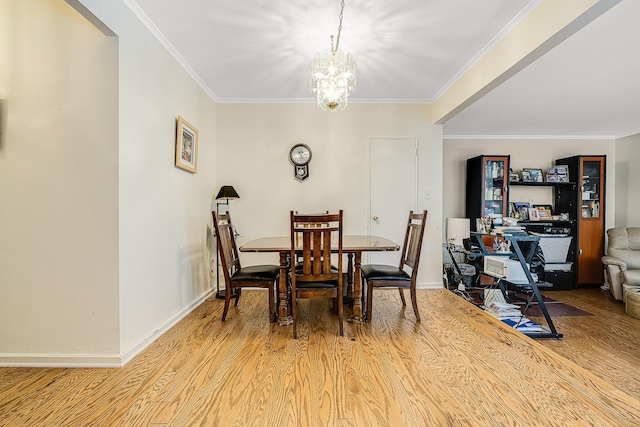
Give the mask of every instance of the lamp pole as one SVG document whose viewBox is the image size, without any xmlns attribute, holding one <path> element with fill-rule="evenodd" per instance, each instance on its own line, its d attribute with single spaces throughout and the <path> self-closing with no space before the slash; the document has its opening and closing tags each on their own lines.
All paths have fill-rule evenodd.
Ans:
<svg viewBox="0 0 640 427">
<path fill-rule="evenodd" d="M 229 205 L 229 200 L 233 199 L 237 199 L 240 197 L 233 187 L 234 186 L 222 186 L 219 191 L 216 197 L 216 201 L 219 200 L 224 200 L 224 202 L 216 202 L 216 214 L 219 215 L 219 205 Z M 219 271 L 219 267 L 220 263 L 219 258 L 219 251 L 217 243 L 216 246 L 216 299 L 225 299 L 226 292 L 226 288 L 222 291 L 220 290 Z M 236 297 L 235 293 L 231 293 L 231 297 Z M 232 229 L 231 232 L 235 232 Z"/>
</svg>

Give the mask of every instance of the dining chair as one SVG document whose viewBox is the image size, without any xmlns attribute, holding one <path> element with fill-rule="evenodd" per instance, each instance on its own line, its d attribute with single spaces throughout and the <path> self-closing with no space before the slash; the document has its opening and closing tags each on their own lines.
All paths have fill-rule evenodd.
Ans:
<svg viewBox="0 0 640 427">
<path fill-rule="evenodd" d="M 342 290 L 343 284 L 342 263 L 343 248 L 342 244 L 343 212 L 341 209 L 337 214 L 297 214 L 292 211 L 290 213 L 291 260 L 296 260 L 300 253 L 299 265 L 291 270 L 291 311 L 293 323 L 293 338 L 298 339 L 297 328 L 298 319 L 297 312 L 297 299 L 308 299 L 329 298 L 333 299 L 333 305 L 337 310 L 340 336 L 344 336 Z M 331 260 L 332 252 L 337 256 L 337 266 L 332 266 Z"/>
<path fill-rule="evenodd" d="M 233 290 L 235 290 L 235 306 L 237 306 L 241 295 L 242 288 L 268 288 L 269 314 L 271 324 L 276 322 L 276 312 L 275 295 L 280 269 L 279 265 L 258 265 L 242 267 L 239 259 L 237 246 L 235 240 L 235 233 L 228 210 L 225 214 L 217 214 L 214 210 L 212 213 L 216 236 L 218 250 L 225 282 L 225 303 L 221 321 L 225 321 L 228 311 Z"/>
<path fill-rule="evenodd" d="M 403 307 L 407 307 L 403 291 L 406 288 L 410 289 L 412 304 L 416 319 L 420 321 L 416 295 L 416 283 L 423 237 L 427 218 L 427 209 L 418 215 L 410 211 L 403 245 L 400 260 L 398 267 L 389 265 L 374 264 L 362 265 L 361 270 L 362 283 L 366 286 L 366 322 L 370 322 L 372 317 L 373 288 L 398 288 Z"/>
</svg>

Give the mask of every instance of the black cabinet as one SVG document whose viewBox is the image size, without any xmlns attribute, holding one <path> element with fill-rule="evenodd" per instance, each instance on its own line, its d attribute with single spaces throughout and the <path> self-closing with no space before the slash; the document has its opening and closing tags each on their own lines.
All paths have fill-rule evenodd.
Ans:
<svg viewBox="0 0 640 427">
<path fill-rule="evenodd" d="M 508 216 L 509 188 L 509 155 L 496 155 L 488 156 L 482 155 L 467 160 L 466 193 L 466 217 L 470 218 L 472 231 L 476 229 L 476 220 L 489 215 Z"/>
</svg>

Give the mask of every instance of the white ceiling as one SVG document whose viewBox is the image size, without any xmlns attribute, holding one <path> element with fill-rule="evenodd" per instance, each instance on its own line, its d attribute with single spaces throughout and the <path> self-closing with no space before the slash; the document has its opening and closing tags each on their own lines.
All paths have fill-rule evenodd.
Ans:
<svg viewBox="0 0 640 427">
<path fill-rule="evenodd" d="M 124 0 L 159 36 L 217 102 L 314 102 L 308 88 L 308 65 L 313 54 L 330 46 L 330 35 L 337 34 L 340 0 Z M 640 0 L 623 0 L 619 4 L 478 101 L 444 124 L 445 135 L 455 136 L 502 135 L 553 135 L 621 137 L 640 132 L 640 32 L 634 28 L 640 15 Z M 539 4 L 540 0 L 346 0 L 340 48 L 354 55 L 358 67 L 357 86 L 349 102 L 396 102 L 431 103 L 489 48 Z"/>
</svg>

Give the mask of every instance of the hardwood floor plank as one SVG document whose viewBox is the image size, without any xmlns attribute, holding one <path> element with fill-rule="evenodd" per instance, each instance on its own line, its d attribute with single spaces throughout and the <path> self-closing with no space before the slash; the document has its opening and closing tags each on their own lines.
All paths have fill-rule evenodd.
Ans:
<svg viewBox="0 0 640 427">
<path fill-rule="evenodd" d="M 366 324 L 345 323 L 345 337 L 339 337 L 337 320 L 326 301 L 303 301 L 300 305 L 299 340 L 292 340 L 291 328 L 270 324 L 265 308 L 266 295 L 261 291 L 244 291 L 239 307 L 232 307 L 226 322 L 219 321 L 223 302 L 213 299 L 204 303 L 122 369 L 58 369 L 0 368 L 0 425 L 21 426 L 125 425 L 130 426 L 254 426 L 268 425 L 287 426 L 310 425 L 335 426 L 441 425 L 452 426 L 572 425 L 627 426 L 640 421 L 640 381 L 635 374 L 640 358 L 640 337 L 636 334 L 640 321 L 624 314 L 623 305 L 609 299 L 607 292 L 588 289 L 548 295 L 595 314 L 591 316 L 554 318 L 557 328 L 566 335 L 564 340 L 532 340 L 520 334 L 448 291 L 442 289 L 418 291 L 422 322 L 416 322 L 411 308 L 402 308 L 397 291 L 375 291 L 373 322 Z"/>
</svg>

